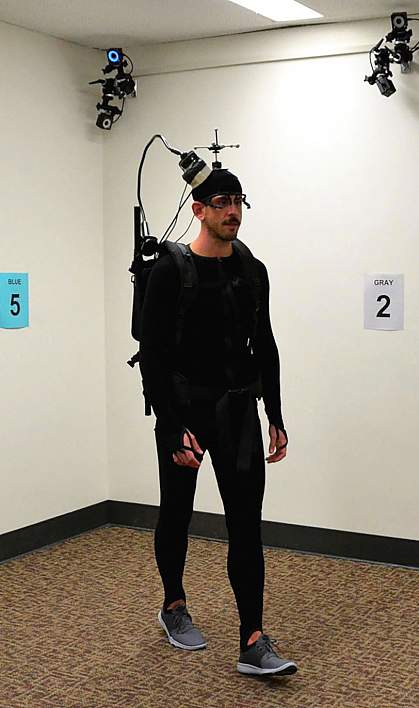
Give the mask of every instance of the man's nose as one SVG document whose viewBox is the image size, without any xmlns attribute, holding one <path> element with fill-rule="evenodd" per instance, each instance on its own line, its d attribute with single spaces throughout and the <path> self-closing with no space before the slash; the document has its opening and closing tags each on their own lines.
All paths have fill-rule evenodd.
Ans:
<svg viewBox="0 0 419 708">
<path fill-rule="evenodd" d="M 241 205 L 239 204 L 235 204 L 232 200 L 228 208 L 228 213 L 231 214 L 240 214 L 241 210 Z"/>
</svg>

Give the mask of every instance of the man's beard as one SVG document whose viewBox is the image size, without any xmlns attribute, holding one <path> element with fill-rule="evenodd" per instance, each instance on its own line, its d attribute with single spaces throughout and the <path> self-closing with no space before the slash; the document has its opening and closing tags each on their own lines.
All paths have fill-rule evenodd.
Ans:
<svg viewBox="0 0 419 708">
<path fill-rule="evenodd" d="M 225 242 L 229 242 L 234 241 L 237 237 L 238 231 L 240 227 L 239 223 L 232 224 L 236 227 L 234 230 L 230 230 L 227 228 L 211 229 L 212 234 L 215 239 Z M 228 223 L 221 226 L 228 226 Z"/>
</svg>

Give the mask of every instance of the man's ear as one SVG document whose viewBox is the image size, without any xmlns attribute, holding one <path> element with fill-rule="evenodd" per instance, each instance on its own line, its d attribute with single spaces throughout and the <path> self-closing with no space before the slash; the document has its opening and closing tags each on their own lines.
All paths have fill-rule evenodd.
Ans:
<svg viewBox="0 0 419 708">
<path fill-rule="evenodd" d="M 192 209 L 194 216 L 200 220 L 201 221 L 203 221 L 205 214 L 205 206 L 202 202 L 194 201 L 192 204 Z"/>
</svg>

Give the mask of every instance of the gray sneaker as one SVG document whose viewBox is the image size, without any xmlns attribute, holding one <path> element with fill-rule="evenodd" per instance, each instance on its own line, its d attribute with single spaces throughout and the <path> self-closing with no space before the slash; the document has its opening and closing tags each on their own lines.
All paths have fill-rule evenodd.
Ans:
<svg viewBox="0 0 419 708">
<path fill-rule="evenodd" d="M 279 675 L 289 675 L 293 674 L 297 671 L 297 667 L 295 663 L 281 658 L 277 655 L 272 645 L 276 640 L 270 640 L 268 635 L 263 634 L 260 638 L 245 651 L 241 651 L 237 669 L 240 673 L 256 675 L 274 674 Z"/>
<path fill-rule="evenodd" d="M 202 635 L 198 629 L 194 627 L 191 617 L 187 611 L 186 606 L 181 605 L 169 612 L 159 611 L 158 616 L 158 621 L 166 633 L 170 643 L 175 647 L 187 650 L 194 650 L 206 648 L 206 643 Z"/>
</svg>

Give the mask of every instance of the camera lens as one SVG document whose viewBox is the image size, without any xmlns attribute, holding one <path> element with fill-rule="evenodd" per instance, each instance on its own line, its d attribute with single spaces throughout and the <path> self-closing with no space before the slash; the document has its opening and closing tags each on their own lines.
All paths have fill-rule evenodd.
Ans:
<svg viewBox="0 0 419 708">
<path fill-rule="evenodd" d="M 108 58 L 109 62 L 114 63 L 118 63 L 121 61 L 121 57 L 119 52 L 115 50 L 109 50 L 108 54 Z"/>
</svg>

